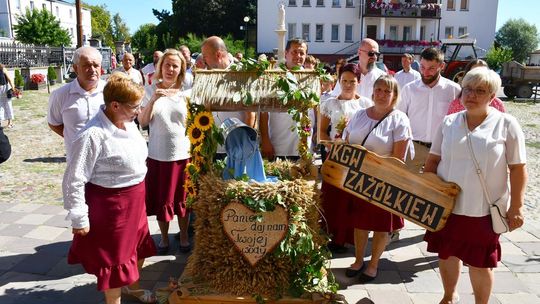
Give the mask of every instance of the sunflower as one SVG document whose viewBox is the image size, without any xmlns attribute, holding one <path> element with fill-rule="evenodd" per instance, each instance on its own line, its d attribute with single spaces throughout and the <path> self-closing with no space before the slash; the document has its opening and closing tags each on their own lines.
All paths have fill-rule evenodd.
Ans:
<svg viewBox="0 0 540 304">
<path fill-rule="evenodd" d="M 190 141 L 192 145 L 196 145 L 195 144 L 203 141 L 205 136 L 203 132 L 198 128 L 197 128 L 196 124 L 192 124 L 188 129 L 188 134 Z"/>
<path fill-rule="evenodd" d="M 200 153 L 202 148 L 202 144 L 198 144 L 198 145 L 191 146 L 193 147 L 193 152 L 196 153 Z"/>
<path fill-rule="evenodd" d="M 187 194 L 188 197 L 194 197 L 197 195 L 197 191 L 196 187 L 190 179 L 186 179 L 186 181 L 184 184 L 184 190 Z"/>
<path fill-rule="evenodd" d="M 197 114 L 194 119 L 194 123 L 201 131 L 205 131 L 211 128 L 211 126 L 214 122 L 213 117 L 210 112 L 204 111 Z"/>
</svg>

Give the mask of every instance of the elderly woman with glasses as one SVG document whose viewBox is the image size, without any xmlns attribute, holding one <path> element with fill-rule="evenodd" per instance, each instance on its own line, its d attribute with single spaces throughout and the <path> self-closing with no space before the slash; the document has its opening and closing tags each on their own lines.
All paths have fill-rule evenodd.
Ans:
<svg viewBox="0 0 540 304">
<path fill-rule="evenodd" d="M 103 93 L 105 103 L 93 119 L 89 121 L 73 142 L 71 158 L 67 165 L 62 185 L 64 201 L 64 206 L 68 211 L 67 219 L 72 221 L 73 240 L 68 256 L 68 264 L 81 263 L 87 272 L 97 277 L 97 288 L 104 292 L 106 304 L 120 304 L 121 294 L 131 296 L 144 303 L 154 303 L 156 299 L 149 290 L 139 289 L 139 270 L 142 266 L 145 258 L 155 254 L 156 249 L 149 232 L 145 209 L 145 182 L 147 149 L 145 141 L 133 122 L 140 109 L 140 102 L 143 95 L 143 87 L 132 82 L 127 75 L 116 73 L 109 78 Z"/>
<path fill-rule="evenodd" d="M 147 191 L 147 197 L 146 202 L 148 215 L 156 215 L 161 234 L 161 240 L 158 246 L 158 254 L 166 254 L 169 250 L 169 224 L 177 214 L 180 231 L 180 251 L 184 253 L 191 251 L 187 233 L 189 213 L 186 204 L 186 195 L 184 187 L 186 177 L 185 170 L 190 158 L 189 150 L 190 146 L 189 139 L 186 135 L 187 103 L 183 82 L 186 75 L 186 64 L 183 55 L 175 49 L 168 49 L 158 61 L 152 85 L 146 87 L 142 105 L 142 110 L 138 117 L 140 124 L 144 127 L 149 125 L 150 129 L 148 145 L 148 171 L 146 179 Z"/>
<path fill-rule="evenodd" d="M 428 251 L 438 253 L 441 277 L 444 289 L 444 295 L 440 303 L 456 303 L 460 300 L 456 290 L 462 264 L 467 264 L 476 303 L 488 303 L 494 280 L 493 269 L 501 258 L 501 248 L 498 235 L 493 230 L 490 217 L 489 204 L 509 193 L 509 207 L 507 213 L 507 220 L 511 231 L 523 225 L 522 209 L 527 176 L 525 166 L 526 159 L 524 135 L 516 119 L 489 106 L 501 84 L 498 74 L 482 66 L 468 72 L 463 79 L 461 101 L 466 110 L 445 117 L 434 138 L 424 171 L 435 173 L 446 181 L 457 183 L 462 188 L 456 204 L 443 229 L 436 232 L 426 232 L 424 239 L 428 244 Z M 477 174 L 475 158 L 481 171 Z M 485 191 L 492 201 L 488 202 Z"/>
</svg>

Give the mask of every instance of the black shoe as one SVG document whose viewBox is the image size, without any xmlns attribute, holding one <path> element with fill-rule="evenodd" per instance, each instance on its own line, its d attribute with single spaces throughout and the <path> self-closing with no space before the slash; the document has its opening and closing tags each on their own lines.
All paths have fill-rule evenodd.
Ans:
<svg viewBox="0 0 540 304">
<path fill-rule="evenodd" d="M 348 250 L 348 248 L 342 245 L 340 245 L 333 243 L 329 243 L 328 246 L 329 250 L 333 253 L 340 254 L 346 253 Z"/>
<path fill-rule="evenodd" d="M 350 267 L 346 269 L 345 274 L 346 276 L 351 278 L 354 277 L 359 276 L 357 275 L 361 274 L 364 269 L 365 263 L 358 269 L 356 269 L 350 268 Z"/>
<path fill-rule="evenodd" d="M 159 255 L 165 255 L 167 254 L 169 250 L 169 246 L 166 246 L 162 247 L 158 246 L 157 249 L 158 256 Z"/>
<path fill-rule="evenodd" d="M 361 273 L 359 277 L 359 283 L 363 284 L 369 282 L 370 282 L 376 279 L 377 275 L 373 276 L 373 277 L 366 274 L 365 273 Z"/>
</svg>

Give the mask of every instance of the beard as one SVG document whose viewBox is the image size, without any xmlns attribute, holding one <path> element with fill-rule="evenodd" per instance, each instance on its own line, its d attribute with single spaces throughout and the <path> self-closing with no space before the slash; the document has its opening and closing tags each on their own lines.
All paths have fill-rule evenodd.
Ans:
<svg viewBox="0 0 540 304">
<path fill-rule="evenodd" d="M 373 70 L 373 69 L 375 66 L 375 61 L 369 61 L 366 66 L 367 71 L 369 71 Z"/>
<path fill-rule="evenodd" d="M 437 80 L 440 75 L 440 71 L 434 75 L 430 77 L 426 77 L 423 75 L 421 75 L 422 82 L 427 85 L 431 84 L 432 83 L 436 80 Z"/>
</svg>

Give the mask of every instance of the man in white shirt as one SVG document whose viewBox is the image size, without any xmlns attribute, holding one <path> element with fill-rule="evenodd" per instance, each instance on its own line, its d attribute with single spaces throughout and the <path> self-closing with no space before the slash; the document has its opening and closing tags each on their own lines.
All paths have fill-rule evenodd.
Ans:
<svg viewBox="0 0 540 304">
<path fill-rule="evenodd" d="M 358 59 L 359 57 L 358 65 L 362 74 L 359 85 L 357 87 L 357 92 L 360 96 L 372 99 L 373 87 L 376 80 L 381 76 L 386 74 L 385 72 L 377 68 L 375 64 L 379 55 L 379 45 L 375 40 L 368 38 L 362 39 L 362 41 L 358 50 Z M 335 87 L 331 94 L 338 97 L 341 92 L 340 84 L 338 79 Z"/>
<path fill-rule="evenodd" d="M 227 48 L 225 44 L 221 38 L 216 36 L 211 36 L 202 43 L 201 50 L 202 57 L 205 63 L 206 69 L 210 70 L 213 69 L 228 69 L 232 63 L 229 58 Z M 242 112 L 213 112 L 214 122 L 218 127 L 228 118 L 236 118 L 244 122 L 249 126 L 253 127 L 255 118 L 255 114 L 250 112 Z M 219 146 L 217 152 L 216 159 L 224 159 L 226 151 L 224 146 Z"/>
<path fill-rule="evenodd" d="M 448 79 L 441 76 L 443 70 L 445 65 L 444 60 L 444 54 L 439 50 L 431 47 L 425 49 L 421 54 L 420 67 L 421 79 L 413 81 L 402 88 L 401 100 L 398 105 L 398 109 L 406 113 L 410 120 L 415 151 L 415 155 L 414 160 L 407 159 L 407 166 L 414 172 L 419 172 L 423 166 L 430 149 L 433 137 L 448 110 L 449 104 L 459 96 L 461 90 L 459 85 Z"/>
<path fill-rule="evenodd" d="M 73 65 L 77 78 L 70 83 L 63 86 L 52 92 L 49 100 L 48 113 L 47 118 L 50 129 L 64 138 L 64 143 L 66 151 L 66 159 L 70 160 L 70 152 L 72 143 L 76 136 L 79 130 L 83 128 L 88 121 L 94 117 L 104 103 L 103 96 L 103 89 L 106 81 L 100 80 L 102 56 L 100 52 L 95 48 L 86 46 L 76 50 L 73 57 Z"/>
<path fill-rule="evenodd" d="M 407 84 L 416 80 L 421 79 L 421 76 L 419 72 L 411 68 L 411 65 L 414 59 L 412 55 L 408 53 L 404 53 L 401 58 L 401 61 L 403 69 L 396 73 L 394 77 L 398 83 L 401 90 Z"/>
<path fill-rule="evenodd" d="M 144 67 L 141 70 L 145 78 L 145 84 L 149 86 L 152 82 L 152 77 L 155 72 L 155 68 L 159 60 L 163 55 L 163 52 L 162 52 L 158 50 L 153 53 L 153 62 L 148 64 Z"/>
<path fill-rule="evenodd" d="M 144 83 L 141 72 L 133 67 L 135 60 L 134 55 L 130 53 L 126 53 L 123 55 L 122 62 L 122 67 L 117 68 L 114 72 L 119 72 L 124 73 L 129 76 L 130 79 L 134 82 L 138 84 L 143 85 Z"/>
<path fill-rule="evenodd" d="M 261 113 L 259 126 L 261 135 L 261 142 L 262 154 L 266 157 L 270 159 L 277 157 L 284 159 L 296 160 L 299 159 L 298 146 L 299 140 L 299 136 L 296 130 L 296 124 L 291 115 L 285 112 L 273 112 L 271 113 Z M 301 68 L 305 61 L 308 49 L 307 44 L 303 39 L 292 39 L 287 42 L 285 53 L 285 64 L 288 69 Z"/>
</svg>

